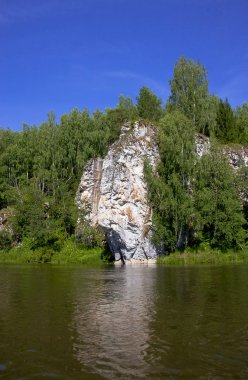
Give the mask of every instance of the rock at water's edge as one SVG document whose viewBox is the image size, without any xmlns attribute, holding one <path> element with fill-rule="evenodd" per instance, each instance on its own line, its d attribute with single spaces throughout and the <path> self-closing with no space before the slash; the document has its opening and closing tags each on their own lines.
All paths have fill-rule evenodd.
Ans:
<svg viewBox="0 0 248 380">
<path fill-rule="evenodd" d="M 158 146 L 155 140 L 156 126 L 141 121 L 135 123 L 133 128 L 129 123 L 123 126 L 119 140 L 111 146 L 107 155 L 104 159 L 98 158 L 91 160 L 86 166 L 77 192 L 76 201 L 79 209 L 84 210 L 86 220 L 93 226 L 100 226 L 104 232 L 109 246 L 116 261 L 120 260 L 132 262 L 152 260 L 158 257 L 159 252 L 152 243 L 151 239 L 152 231 L 152 211 L 149 205 L 147 193 L 147 187 L 144 177 L 144 159 L 146 158 L 154 168 L 159 156 Z M 243 166 L 248 166 L 248 149 L 240 146 L 235 148 L 225 147 L 223 151 L 227 158 L 231 167 L 236 170 Z M 195 137 L 195 153 L 200 158 L 210 152 L 210 142 L 209 138 L 198 133 Z M 243 195 L 243 200 L 248 201 Z"/>
<path fill-rule="evenodd" d="M 138 122 L 132 127 L 128 123 L 122 128 L 121 135 L 118 141 L 111 146 L 107 156 L 103 159 L 97 158 L 89 162 L 85 168 L 78 190 L 76 199 L 79 209 L 87 209 L 86 218 L 92 226 L 99 225 L 105 233 L 107 241 L 115 260 L 142 260 L 153 259 L 157 257 L 159 253 L 151 242 L 152 211 L 148 203 L 147 188 L 144 177 L 144 159 L 147 158 L 151 165 L 154 167 L 159 155 L 158 152 L 158 147 L 154 140 L 156 129 L 157 128 L 148 123 L 142 122 Z"/>
</svg>

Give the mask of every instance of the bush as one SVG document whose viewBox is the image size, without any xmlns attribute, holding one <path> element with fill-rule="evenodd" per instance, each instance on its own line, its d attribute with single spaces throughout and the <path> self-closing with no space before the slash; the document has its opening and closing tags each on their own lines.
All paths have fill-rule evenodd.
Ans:
<svg viewBox="0 0 248 380">
<path fill-rule="evenodd" d="M 5 250 L 9 250 L 11 248 L 13 240 L 12 241 L 12 237 L 10 233 L 4 230 L 3 230 L 1 231 L 0 232 L 0 249 Z"/>
<path fill-rule="evenodd" d="M 76 238 L 77 242 L 82 243 L 85 247 L 89 248 L 100 247 L 104 247 L 105 241 L 105 237 L 103 232 L 101 228 L 99 227 L 94 227 L 90 226 L 87 222 L 83 221 L 85 222 L 80 223 L 77 228 L 76 231 Z"/>
</svg>

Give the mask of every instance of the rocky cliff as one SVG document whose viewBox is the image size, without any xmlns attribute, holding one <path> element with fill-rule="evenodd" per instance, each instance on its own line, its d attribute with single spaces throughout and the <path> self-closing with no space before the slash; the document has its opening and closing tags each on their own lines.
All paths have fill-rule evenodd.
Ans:
<svg viewBox="0 0 248 380">
<path fill-rule="evenodd" d="M 230 165 L 235 171 L 240 169 L 242 167 L 247 167 L 248 165 L 248 147 L 242 146 L 238 144 L 234 144 L 232 145 L 228 145 L 224 146 L 223 151 L 224 155 L 226 156 L 228 161 Z M 210 150 L 210 142 L 209 138 L 203 135 L 199 134 L 197 134 L 195 139 L 195 143 L 196 153 L 199 157 L 201 157 L 205 154 L 207 154 Z"/>
<path fill-rule="evenodd" d="M 157 129 L 149 123 L 142 122 L 138 122 L 133 125 L 127 124 L 122 128 L 121 135 L 118 141 L 112 145 L 107 156 L 103 159 L 97 158 L 89 162 L 86 167 L 79 186 L 76 199 L 79 209 L 86 210 L 86 218 L 92 226 L 98 225 L 103 229 L 109 246 L 115 259 L 124 261 L 129 260 L 144 260 L 156 258 L 159 255 L 151 241 L 152 210 L 149 206 L 147 196 L 147 187 L 144 178 L 144 160 L 146 157 L 153 167 L 158 157 L 158 148 L 154 138 Z"/>
<path fill-rule="evenodd" d="M 159 254 L 151 241 L 152 211 L 148 204 L 147 187 L 144 178 L 144 159 L 147 159 L 154 168 L 159 156 L 158 148 L 155 138 L 157 128 L 151 124 L 140 121 L 135 123 L 132 127 L 129 123 L 123 126 L 119 140 L 110 147 L 108 154 L 104 159 L 96 158 L 90 161 L 86 166 L 77 192 L 76 201 L 79 209 L 83 210 L 87 221 L 93 226 L 100 226 L 104 232 L 109 246 L 116 261 L 148 260 L 156 258 Z M 238 170 L 241 166 L 248 166 L 248 149 L 240 146 L 224 148 L 224 152 L 227 156 L 230 164 L 234 170 Z M 199 158 L 210 151 L 210 139 L 198 133 L 195 140 L 195 152 Z"/>
</svg>

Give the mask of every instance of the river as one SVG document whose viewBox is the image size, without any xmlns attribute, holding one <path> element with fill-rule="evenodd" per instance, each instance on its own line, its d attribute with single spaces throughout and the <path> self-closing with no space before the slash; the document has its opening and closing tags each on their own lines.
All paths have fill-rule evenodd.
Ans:
<svg viewBox="0 0 248 380">
<path fill-rule="evenodd" d="M 192 267 L 135 266 L 94 268 L 44 265 L 32 266 L 0 265 L 0 378 L 13 380 L 42 379 L 160 379 L 248 379 L 248 266 Z"/>
</svg>

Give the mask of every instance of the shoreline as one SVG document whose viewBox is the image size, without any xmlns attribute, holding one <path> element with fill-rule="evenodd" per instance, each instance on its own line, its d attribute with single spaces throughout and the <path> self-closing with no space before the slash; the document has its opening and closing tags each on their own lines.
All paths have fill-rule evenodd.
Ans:
<svg viewBox="0 0 248 380">
<path fill-rule="evenodd" d="M 241 251 L 232 251 L 230 250 L 226 252 L 217 251 L 213 250 L 202 251 L 184 252 L 176 252 L 172 254 L 159 257 L 157 261 L 157 265 L 170 266 L 177 265 L 181 266 L 204 265 L 214 265 L 237 264 L 248 264 L 248 249 Z"/>
<path fill-rule="evenodd" d="M 8 251 L 0 250 L 0 263 L 31 264 L 41 263 L 42 264 L 58 264 L 64 265 L 68 264 L 89 265 L 99 266 L 100 265 L 107 265 L 111 264 L 117 267 L 122 265 L 133 266 L 180 266 L 203 265 L 239 264 L 248 264 L 248 249 L 241 251 L 230 251 L 224 252 L 212 250 L 204 250 L 177 252 L 161 256 L 157 259 L 139 260 L 132 259 L 126 260 L 124 265 L 119 259 L 119 261 L 109 262 L 104 249 L 99 247 L 95 248 L 79 248 L 74 245 L 69 244 L 60 251 L 56 252 L 46 249 L 33 251 L 25 247 L 19 247 L 13 248 Z"/>
</svg>

